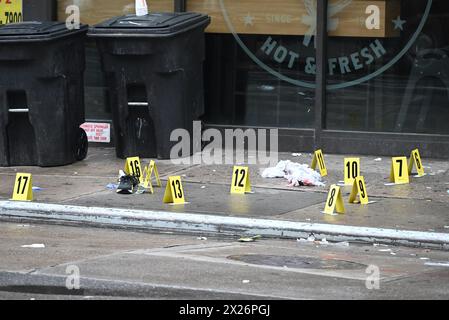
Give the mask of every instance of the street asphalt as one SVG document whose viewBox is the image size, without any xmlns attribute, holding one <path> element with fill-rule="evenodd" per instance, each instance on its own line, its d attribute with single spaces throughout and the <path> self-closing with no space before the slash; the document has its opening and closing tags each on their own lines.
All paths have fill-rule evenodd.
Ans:
<svg viewBox="0 0 449 320">
<path fill-rule="evenodd" d="M 368 245 L 311 241 L 259 239 L 254 242 L 244 243 L 238 241 L 238 237 L 205 237 L 201 234 L 192 235 L 140 232 L 99 228 L 58 226 L 54 225 L 4 223 L 0 224 L 0 299 L 70 299 L 81 300 L 104 299 L 142 299 L 205 300 L 326 299 L 449 299 L 449 253 L 445 251 L 382 245 Z M 79 271 L 79 287 L 69 291 L 66 285 L 74 267 Z M 379 288 L 366 285 L 372 283 L 373 267 L 379 270 Z M 24 247 L 39 244 L 42 248 Z"/>
</svg>

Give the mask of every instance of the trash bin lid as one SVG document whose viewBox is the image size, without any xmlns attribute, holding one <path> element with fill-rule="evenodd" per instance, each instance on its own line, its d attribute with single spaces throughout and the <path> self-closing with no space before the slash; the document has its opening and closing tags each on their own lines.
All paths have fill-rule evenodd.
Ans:
<svg viewBox="0 0 449 320">
<path fill-rule="evenodd" d="M 192 12 L 182 13 L 168 13 L 151 13 L 145 16 L 127 15 L 107 20 L 90 28 L 89 32 L 89 36 L 96 37 L 114 36 L 115 37 L 131 37 L 135 36 L 140 37 L 158 37 L 171 36 L 203 25 L 207 26 L 210 22 L 210 17 L 206 15 Z"/>
<path fill-rule="evenodd" d="M 85 25 L 81 25 L 79 29 L 69 30 L 64 22 L 49 22 L 31 21 L 29 22 L 25 22 L 9 24 L 0 27 L 0 42 L 23 42 L 44 41 L 53 40 L 68 36 L 72 36 L 79 33 L 86 32 L 88 27 Z"/>
</svg>

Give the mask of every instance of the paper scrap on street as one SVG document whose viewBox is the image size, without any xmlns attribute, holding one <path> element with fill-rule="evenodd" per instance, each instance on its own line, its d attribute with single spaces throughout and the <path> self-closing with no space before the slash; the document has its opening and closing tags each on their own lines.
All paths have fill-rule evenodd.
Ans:
<svg viewBox="0 0 449 320">
<path fill-rule="evenodd" d="M 261 237 L 259 234 L 258 236 L 250 237 L 243 237 L 238 240 L 240 242 L 255 242 L 255 241 L 260 239 Z"/>
<path fill-rule="evenodd" d="M 45 248 L 45 245 L 43 244 L 33 244 L 31 245 L 23 245 L 22 248 L 37 248 L 35 249 L 41 248 Z"/>
<path fill-rule="evenodd" d="M 445 267 L 449 267 L 449 262 L 426 262 L 425 265 L 428 266 Z"/>
</svg>

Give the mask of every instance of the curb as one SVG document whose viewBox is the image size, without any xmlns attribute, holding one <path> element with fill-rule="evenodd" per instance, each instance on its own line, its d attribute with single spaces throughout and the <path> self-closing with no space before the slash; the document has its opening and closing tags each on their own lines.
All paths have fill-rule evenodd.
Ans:
<svg viewBox="0 0 449 320">
<path fill-rule="evenodd" d="M 246 218 L 185 213 L 176 213 L 160 211 L 151 211 L 111 208 L 73 206 L 25 202 L 0 201 L 0 220 L 38 220 L 52 223 L 63 224 L 89 225 L 107 227 L 117 227 L 152 230 L 172 231 L 202 234 L 209 234 L 238 236 L 247 235 L 260 235 L 265 237 L 282 238 L 306 238 L 312 233 L 317 240 L 325 238 L 330 241 L 341 242 L 341 241 L 396 244 L 411 246 L 426 247 L 449 250 L 449 234 L 443 233 L 428 232 L 336 225 L 297 222 L 251 218 Z"/>
</svg>

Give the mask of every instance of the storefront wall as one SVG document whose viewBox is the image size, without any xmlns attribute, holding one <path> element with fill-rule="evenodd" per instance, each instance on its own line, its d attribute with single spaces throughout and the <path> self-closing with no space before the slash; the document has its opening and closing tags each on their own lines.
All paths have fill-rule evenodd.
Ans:
<svg viewBox="0 0 449 320">
<path fill-rule="evenodd" d="M 285 151 L 310 150 L 320 146 L 329 152 L 360 154 L 401 155 L 418 146 L 426 156 L 449 158 L 449 79 L 449 3 L 444 0 L 228 0 L 149 0 L 150 11 L 173 11 L 174 8 L 206 13 L 212 16 L 212 23 L 207 30 L 207 59 L 205 69 L 206 124 L 217 128 L 238 127 L 280 127 L 280 148 Z M 106 120 L 111 118 L 97 53 L 92 42 L 87 46 L 86 99 L 88 118 Z M 66 6 L 74 3 L 80 6 L 82 23 L 94 24 L 110 17 L 134 12 L 134 0 L 58 0 L 58 19 L 64 20 Z"/>
</svg>

